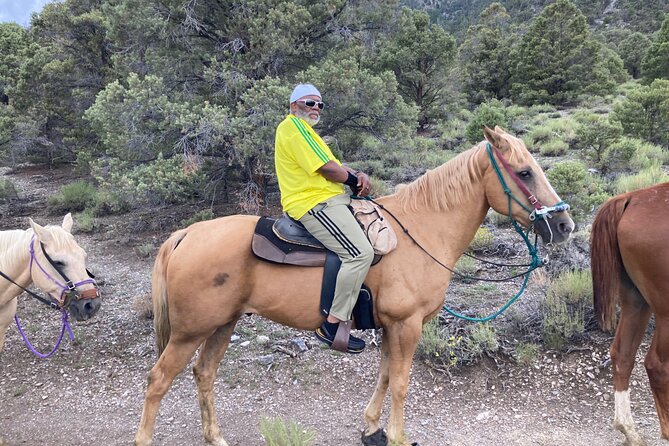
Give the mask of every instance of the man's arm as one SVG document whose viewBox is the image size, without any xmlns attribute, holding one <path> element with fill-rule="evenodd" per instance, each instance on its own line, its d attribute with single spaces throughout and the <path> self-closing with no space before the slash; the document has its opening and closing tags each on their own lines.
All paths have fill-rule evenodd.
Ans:
<svg viewBox="0 0 669 446">
<path fill-rule="evenodd" d="M 341 166 L 335 162 L 331 160 L 316 170 L 329 181 L 346 184 L 350 186 L 354 193 L 360 196 L 365 196 L 369 194 L 370 190 L 370 186 L 369 177 L 365 174 L 361 172 L 357 172 L 345 166 Z M 354 179 L 354 184 L 351 180 Z"/>
</svg>

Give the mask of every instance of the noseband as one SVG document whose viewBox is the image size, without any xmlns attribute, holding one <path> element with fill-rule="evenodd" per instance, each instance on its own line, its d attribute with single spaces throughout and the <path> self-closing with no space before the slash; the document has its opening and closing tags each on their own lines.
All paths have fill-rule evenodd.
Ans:
<svg viewBox="0 0 669 446">
<path fill-rule="evenodd" d="M 38 267 L 47 278 L 61 288 L 61 293 L 58 299 L 49 294 L 49 297 L 57 303 L 60 308 L 65 308 L 72 298 L 77 300 L 86 299 L 92 299 L 99 298 L 100 294 L 93 274 L 90 271 L 86 270 L 90 278 L 74 283 L 69 279 L 61 267 L 57 266 L 56 264 L 47 253 L 42 242 L 39 243 L 43 254 L 49 263 L 60 275 L 65 281 L 65 283 L 61 283 L 48 273 L 35 257 L 34 242 L 35 238 L 33 235 L 30 245 L 30 271 L 32 271 L 33 262 Z M 86 284 L 93 284 L 95 288 L 83 291 L 78 291 L 77 287 Z"/>
<path fill-rule="evenodd" d="M 548 223 L 548 219 L 552 218 L 551 214 L 566 211 L 570 209 L 569 205 L 561 200 L 553 206 L 544 206 L 541 202 L 523 183 L 502 155 L 500 151 L 489 142 L 487 142 L 486 147 L 491 163 L 508 198 L 509 204 L 509 217 L 511 217 L 511 201 L 514 201 L 529 213 L 529 220 L 533 223 L 538 220 L 544 220 L 551 234 L 551 243 L 552 241 L 552 231 Z M 532 210 L 514 196 L 506 183 L 494 155 L 496 155 L 503 167 L 533 207 Z"/>
</svg>

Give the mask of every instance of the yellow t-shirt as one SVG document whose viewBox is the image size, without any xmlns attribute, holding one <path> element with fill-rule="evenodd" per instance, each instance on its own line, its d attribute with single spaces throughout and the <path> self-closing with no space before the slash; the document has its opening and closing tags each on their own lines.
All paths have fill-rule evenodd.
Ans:
<svg viewBox="0 0 669 446">
<path fill-rule="evenodd" d="M 294 219 L 298 219 L 317 204 L 344 192 L 344 184 L 332 182 L 316 171 L 330 160 L 342 165 L 333 155 L 329 148 L 306 121 L 290 114 L 277 126 L 275 141 L 275 164 L 281 196 L 281 203 L 284 211 Z"/>
</svg>

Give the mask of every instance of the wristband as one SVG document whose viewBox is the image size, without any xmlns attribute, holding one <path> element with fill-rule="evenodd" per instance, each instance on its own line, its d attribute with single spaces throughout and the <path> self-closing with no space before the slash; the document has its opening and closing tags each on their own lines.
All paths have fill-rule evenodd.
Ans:
<svg viewBox="0 0 669 446">
<path fill-rule="evenodd" d="M 344 183 L 344 184 L 349 186 L 353 191 L 357 191 L 358 177 L 353 174 L 350 172 L 348 172 L 348 177 Z"/>
</svg>

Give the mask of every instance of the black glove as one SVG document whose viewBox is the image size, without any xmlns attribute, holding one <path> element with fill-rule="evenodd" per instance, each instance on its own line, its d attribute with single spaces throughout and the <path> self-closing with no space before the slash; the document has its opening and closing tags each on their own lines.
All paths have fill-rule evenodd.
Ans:
<svg viewBox="0 0 669 446">
<path fill-rule="evenodd" d="M 358 177 L 350 172 L 348 172 L 348 177 L 344 184 L 349 186 L 351 190 L 354 195 L 358 195 L 359 191 L 358 184 Z"/>
</svg>

